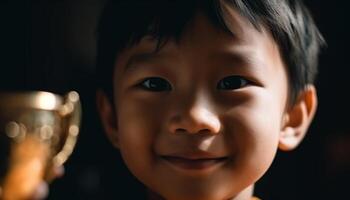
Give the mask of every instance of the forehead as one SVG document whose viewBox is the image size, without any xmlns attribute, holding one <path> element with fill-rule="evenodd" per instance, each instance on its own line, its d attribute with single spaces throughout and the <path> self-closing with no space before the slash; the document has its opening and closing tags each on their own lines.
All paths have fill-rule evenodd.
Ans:
<svg viewBox="0 0 350 200">
<path fill-rule="evenodd" d="M 224 6 L 226 23 L 230 31 L 226 31 L 214 23 L 202 12 L 198 11 L 194 16 L 187 24 L 179 38 L 170 38 L 163 43 L 156 38 L 149 36 L 144 36 L 140 42 L 126 49 L 121 55 L 123 57 L 130 57 L 132 61 L 146 61 L 159 58 L 177 59 L 172 56 L 172 52 L 176 52 L 180 51 L 187 56 L 196 56 L 200 58 L 211 58 L 220 57 L 233 58 L 236 60 L 246 60 L 246 62 L 258 62 L 267 66 L 273 64 L 268 62 L 280 61 L 280 56 L 278 47 L 268 31 L 263 28 L 259 30 L 255 27 L 245 18 L 241 16 L 232 8 L 228 6 Z M 261 56 L 261 51 L 269 56 Z"/>
<path fill-rule="evenodd" d="M 248 20 L 241 16 L 232 8 L 226 7 L 227 11 L 228 12 L 224 12 L 227 27 L 230 31 L 226 31 L 217 25 L 213 24 L 209 18 L 205 14 L 198 12 L 192 20 L 188 24 L 184 31 L 179 40 L 179 45 L 185 45 L 187 44 L 204 46 L 205 45 L 209 47 L 225 49 L 225 48 L 244 47 L 251 45 L 262 45 L 263 43 L 272 45 L 276 45 L 269 33 L 263 29 L 260 31 L 253 26 Z"/>
</svg>

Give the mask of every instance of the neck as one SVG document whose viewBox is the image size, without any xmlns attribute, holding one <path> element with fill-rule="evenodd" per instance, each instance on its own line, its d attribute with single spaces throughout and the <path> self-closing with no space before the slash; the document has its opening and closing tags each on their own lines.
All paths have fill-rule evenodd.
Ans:
<svg viewBox="0 0 350 200">
<path fill-rule="evenodd" d="M 253 195 L 254 185 L 251 185 L 242 191 L 237 195 L 236 196 L 229 199 L 226 200 L 251 200 Z M 166 200 L 166 199 L 157 194 L 152 191 L 148 190 L 148 200 Z"/>
</svg>

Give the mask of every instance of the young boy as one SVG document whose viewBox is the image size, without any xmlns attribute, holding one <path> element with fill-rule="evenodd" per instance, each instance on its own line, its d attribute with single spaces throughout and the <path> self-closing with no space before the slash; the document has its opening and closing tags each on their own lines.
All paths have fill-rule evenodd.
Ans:
<svg viewBox="0 0 350 200">
<path fill-rule="evenodd" d="M 97 93 L 97 103 L 104 128 L 110 140 L 120 152 L 128 168 L 149 190 L 149 199 L 186 200 L 244 200 L 253 199 L 253 186 L 270 166 L 278 149 L 286 151 L 294 149 L 303 138 L 314 116 L 317 105 L 316 91 L 313 83 L 317 70 L 317 58 L 319 46 L 324 42 L 309 13 L 301 1 L 277 0 L 230 0 L 154 1 L 127 0 L 108 3 L 101 18 L 98 34 L 98 47 L 97 66 L 100 89 Z"/>
</svg>

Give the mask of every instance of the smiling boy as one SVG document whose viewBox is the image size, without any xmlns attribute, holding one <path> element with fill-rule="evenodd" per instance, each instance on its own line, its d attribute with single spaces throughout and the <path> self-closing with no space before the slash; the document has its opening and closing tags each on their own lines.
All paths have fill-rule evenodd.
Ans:
<svg viewBox="0 0 350 200">
<path fill-rule="evenodd" d="M 275 0 L 260 0 L 141 1 L 129 1 L 109 2 L 101 18 L 98 35 L 98 54 L 97 61 L 100 89 L 97 93 L 97 103 L 104 128 L 111 142 L 119 149 L 128 168 L 150 191 L 150 199 L 185 200 L 247 200 L 252 198 L 254 185 L 270 166 L 278 149 L 287 151 L 295 148 L 302 140 L 314 116 L 317 105 L 316 91 L 313 83 L 317 68 L 317 58 L 319 47 L 323 40 L 307 10 L 300 1 Z"/>
</svg>

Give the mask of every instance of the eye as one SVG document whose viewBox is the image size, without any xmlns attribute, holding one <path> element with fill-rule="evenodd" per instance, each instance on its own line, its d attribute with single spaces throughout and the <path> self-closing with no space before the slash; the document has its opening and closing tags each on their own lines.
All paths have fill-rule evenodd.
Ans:
<svg viewBox="0 0 350 200">
<path fill-rule="evenodd" d="M 147 78 L 143 80 L 140 84 L 140 85 L 143 89 L 156 92 L 169 91 L 172 89 L 170 83 L 166 80 L 162 78 L 156 77 L 150 77 L 152 78 Z"/>
<path fill-rule="evenodd" d="M 222 90 L 233 90 L 241 88 L 246 86 L 250 84 L 250 81 L 244 78 L 245 77 L 237 76 L 228 76 L 219 81 L 217 85 L 217 89 Z"/>
</svg>

